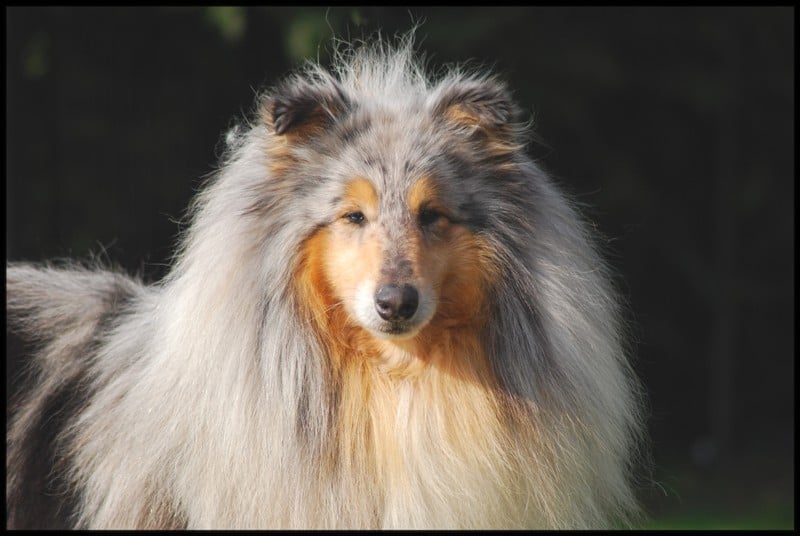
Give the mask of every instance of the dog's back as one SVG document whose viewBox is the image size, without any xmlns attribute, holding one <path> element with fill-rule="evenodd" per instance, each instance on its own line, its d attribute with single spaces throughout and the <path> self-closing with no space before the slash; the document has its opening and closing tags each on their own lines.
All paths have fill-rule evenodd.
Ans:
<svg viewBox="0 0 800 536">
<path fill-rule="evenodd" d="M 34 354 L 35 360 L 21 363 L 27 379 L 12 400 L 13 420 L 8 421 L 7 438 L 7 524 L 9 528 L 64 527 L 73 525 L 70 519 L 74 506 L 70 502 L 63 476 L 64 462 L 57 453 L 56 442 L 61 432 L 83 405 L 89 396 L 86 378 L 93 348 L 116 317 L 144 288 L 137 281 L 113 272 L 74 267 L 67 269 L 41 268 L 23 264 L 10 264 L 6 269 L 7 323 L 20 332 L 27 342 L 42 348 Z"/>
</svg>

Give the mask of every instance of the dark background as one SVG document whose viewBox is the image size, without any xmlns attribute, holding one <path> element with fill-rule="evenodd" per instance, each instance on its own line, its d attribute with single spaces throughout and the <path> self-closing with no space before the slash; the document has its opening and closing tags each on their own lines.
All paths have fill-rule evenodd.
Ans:
<svg viewBox="0 0 800 536">
<path fill-rule="evenodd" d="M 434 65 L 471 59 L 502 74 L 533 119 L 539 142 L 530 150 L 576 199 L 587 205 L 585 213 L 607 239 L 608 260 L 620 275 L 635 336 L 635 366 L 648 387 L 654 482 L 642 484 L 642 495 L 655 527 L 793 527 L 794 512 L 794 9 L 789 7 L 733 8 L 232 8 L 17 8 L 6 9 L 7 260 L 36 260 L 97 255 L 153 280 L 164 275 L 188 201 L 217 163 L 223 132 L 251 108 L 256 90 L 274 82 L 306 56 L 327 61 L 331 33 L 346 39 L 367 36 L 379 27 L 387 37 L 421 22 L 416 41 Z"/>
</svg>

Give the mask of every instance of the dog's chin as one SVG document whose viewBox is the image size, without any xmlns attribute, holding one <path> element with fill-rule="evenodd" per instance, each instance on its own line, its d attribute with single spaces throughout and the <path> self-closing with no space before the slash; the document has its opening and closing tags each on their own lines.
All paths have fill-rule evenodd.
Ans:
<svg viewBox="0 0 800 536">
<path fill-rule="evenodd" d="M 418 315 L 408 320 L 402 321 L 389 321 L 381 319 L 376 315 L 366 318 L 356 319 L 360 326 L 377 339 L 387 341 L 401 341 L 413 339 L 429 323 L 431 315 Z"/>
<path fill-rule="evenodd" d="M 385 340 L 405 340 L 413 338 L 421 329 L 422 325 L 407 323 L 387 322 L 383 322 L 379 325 L 367 329 L 377 338 Z"/>
</svg>

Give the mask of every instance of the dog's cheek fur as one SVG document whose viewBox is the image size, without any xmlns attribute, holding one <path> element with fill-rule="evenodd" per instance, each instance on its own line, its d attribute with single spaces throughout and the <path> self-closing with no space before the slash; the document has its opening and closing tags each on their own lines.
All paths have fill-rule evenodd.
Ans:
<svg viewBox="0 0 800 536">
<path fill-rule="evenodd" d="M 365 279 L 377 273 L 380 256 L 380 248 L 378 239 L 354 240 L 351 235 L 359 231 L 346 228 L 346 224 L 339 223 L 331 228 L 320 229 L 303 243 L 295 277 L 298 300 L 304 314 L 310 319 L 314 334 L 322 340 L 333 366 L 338 368 L 347 360 L 362 360 L 374 347 L 371 336 L 354 320 L 350 303 L 355 297 L 357 287 Z"/>
</svg>

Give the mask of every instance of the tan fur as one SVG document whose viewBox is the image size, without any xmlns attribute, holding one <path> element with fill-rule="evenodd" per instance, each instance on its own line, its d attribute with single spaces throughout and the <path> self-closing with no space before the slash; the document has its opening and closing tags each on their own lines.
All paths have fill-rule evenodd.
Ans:
<svg viewBox="0 0 800 536">
<path fill-rule="evenodd" d="M 296 280 L 303 307 L 337 367 L 340 401 L 337 445 L 345 473 L 374 475 L 376 487 L 395 491 L 382 500 L 423 511 L 427 506 L 413 503 L 419 484 L 412 479 L 426 477 L 426 467 L 418 465 L 430 456 L 411 452 L 420 449 L 442 450 L 463 466 L 451 474 L 446 493 L 458 495 L 459 479 L 486 477 L 487 492 L 495 479 L 499 485 L 513 480 L 512 459 L 501 452 L 487 459 L 507 459 L 507 466 L 481 467 L 488 452 L 502 450 L 506 440 L 499 404 L 492 394 L 495 381 L 483 351 L 483 326 L 486 320 L 484 292 L 492 277 L 491 257 L 484 243 L 464 228 L 442 219 L 438 224 L 443 238 L 431 246 L 409 229 L 414 270 L 441 290 L 440 306 L 431 322 L 412 340 L 389 341 L 376 339 L 349 317 L 344 304 L 362 278 L 375 278 L 382 261 L 383 239 L 377 231 L 353 240 L 354 227 L 343 221 L 318 232 L 305 242 Z M 377 194 L 368 181 L 359 178 L 350 183 L 343 198 L 343 211 L 362 210 L 367 218 L 376 218 Z M 435 206 L 435 189 L 431 181 L 419 180 L 406 197 L 414 213 L 423 205 Z M 464 520 L 452 519 L 453 526 L 460 526 Z M 469 516 L 466 500 L 463 515 Z M 508 496 L 500 492 L 493 500 Z"/>
</svg>

